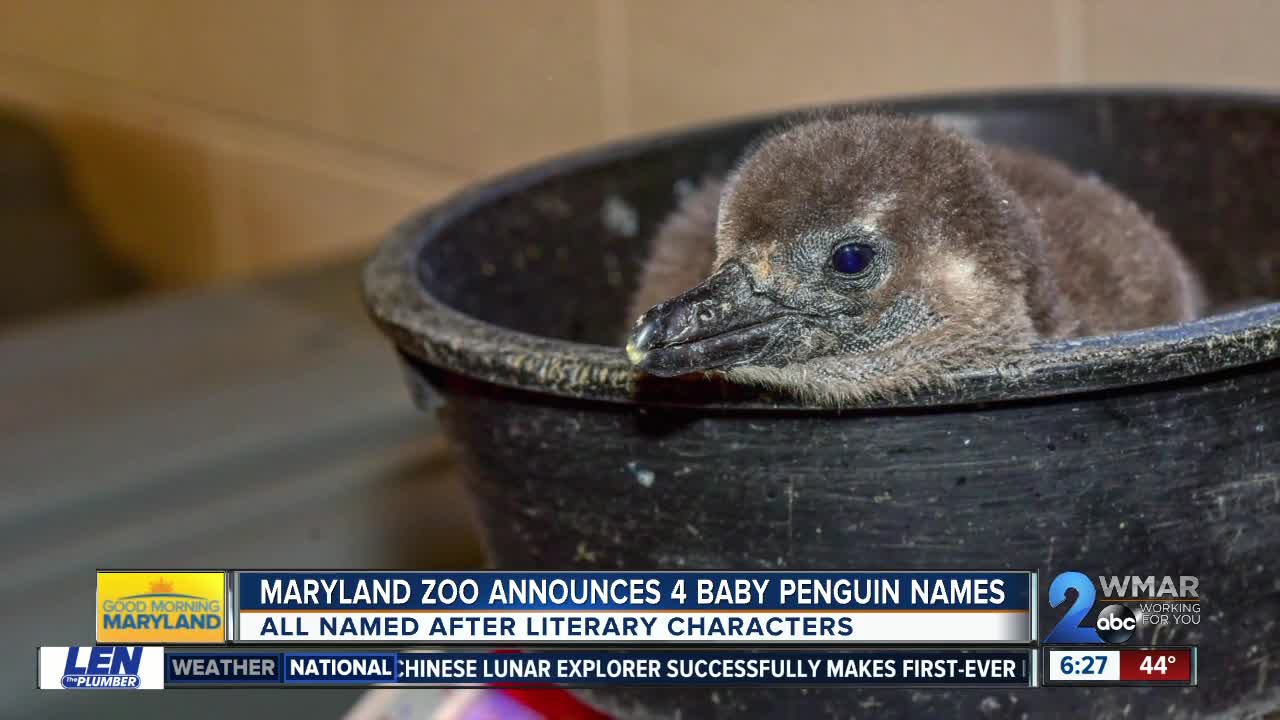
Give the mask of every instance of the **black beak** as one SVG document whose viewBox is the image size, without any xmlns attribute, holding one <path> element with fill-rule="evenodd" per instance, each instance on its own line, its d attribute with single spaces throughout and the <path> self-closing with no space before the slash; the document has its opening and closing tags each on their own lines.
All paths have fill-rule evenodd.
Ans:
<svg viewBox="0 0 1280 720">
<path fill-rule="evenodd" d="M 651 374 L 666 377 L 702 371 L 720 370 L 750 362 L 763 352 L 773 336 L 778 321 L 790 315 L 766 296 L 755 291 L 748 271 L 740 263 L 732 262 L 686 293 L 655 306 L 640 318 L 626 346 L 628 358 L 634 366 Z"/>
</svg>

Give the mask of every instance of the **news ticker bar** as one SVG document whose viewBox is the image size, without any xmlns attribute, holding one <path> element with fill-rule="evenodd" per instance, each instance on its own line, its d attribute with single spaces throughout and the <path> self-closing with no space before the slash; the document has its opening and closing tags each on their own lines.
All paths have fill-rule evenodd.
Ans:
<svg viewBox="0 0 1280 720">
<path fill-rule="evenodd" d="M 1132 685 L 1175 686 L 1195 686 L 1198 679 L 1198 653 L 1196 647 L 1141 647 L 1109 648 L 1105 646 L 1076 646 L 1054 647 L 1045 646 L 1041 650 L 1043 658 L 1042 686 Z"/>
<path fill-rule="evenodd" d="M 829 650 L 779 651 L 767 650 L 669 651 L 625 650 L 502 652 L 452 651 L 353 651 L 337 648 L 323 650 L 199 651 L 148 646 L 97 646 L 89 647 L 41 647 L 38 653 L 38 687 L 45 689 L 141 689 L 235 687 L 411 686 L 420 687 L 545 686 L 587 687 L 597 685 L 635 686 L 874 687 L 1196 686 L 1198 679 L 1198 651 L 1194 646 L 1113 648 L 1102 646 L 1071 646 L 1030 649 Z"/>
<path fill-rule="evenodd" d="M 344 643 L 438 645 L 772 645 L 944 645 L 1029 644 L 1035 640 L 1035 572 L 983 571 L 957 572 L 524 572 L 102 571 L 98 572 L 96 641 L 101 644 L 339 644 Z"/>
<path fill-rule="evenodd" d="M 1036 654 L 1032 649 L 834 650 L 544 651 L 513 653 L 465 651 L 376 652 L 329 649 L 322 651 L 195 651 L 146 646 L 97 646 L 80 648 L 42 647 L 39 652 L 39 687 L 43 689 L 124 689 L 395 686 L 432 687 L 478 687 L 500 685 L 507 687 L 671 686 L 758 687 L 1034 687 Z"/>
</svg>

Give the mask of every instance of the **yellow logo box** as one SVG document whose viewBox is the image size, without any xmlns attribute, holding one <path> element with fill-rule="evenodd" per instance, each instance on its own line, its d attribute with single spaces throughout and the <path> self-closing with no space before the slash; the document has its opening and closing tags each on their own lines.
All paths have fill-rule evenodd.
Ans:
<svg viewBox="0 0 1280 720">
<path fill-rule="evenodd" d="M 96 642 L 104 644 L 221 644 L 226 643 L 227 589 L 225 572 L 98 571 L 96 598 Z"/>
</svg>

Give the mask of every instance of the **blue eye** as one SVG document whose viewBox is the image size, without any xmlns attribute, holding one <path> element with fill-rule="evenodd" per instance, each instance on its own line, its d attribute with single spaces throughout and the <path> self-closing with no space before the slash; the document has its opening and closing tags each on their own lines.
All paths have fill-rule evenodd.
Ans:
<svg viewBox="0 0 1280 720">
<path fill-rule="evenodd" d="M 851 243 L 837 247 L 832 256 L 832 266 L 839 273 L 850 275 L 854 275 L 864 272 L 871 265 L 875 252 L 873 248 L 864 244 Z"/>
</svg>

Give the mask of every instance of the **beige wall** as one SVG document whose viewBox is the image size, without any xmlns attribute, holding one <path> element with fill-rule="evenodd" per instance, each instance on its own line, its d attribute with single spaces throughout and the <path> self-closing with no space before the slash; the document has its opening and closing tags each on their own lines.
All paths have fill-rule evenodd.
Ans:
<svg viewBox="0 0 1280 720">
<path fill-rule="evenodd" d="M 177 285 L 268 269 L 368 247 L 378 233 L 403 215 L 468 181 L 551 153 L 635 132 L 749 111 L 837 99 L 928 90 L 1079 83 L 1184 83 L 1273 87 L 1280 82 L 1280 51 L 1271 38 L 1280 22 L 1280 2 L 1250 0 L 551 0 L 0 0 L 0 100 L 30 108 L 47 120 L 68 157 L 80 196 L 115 250 L 162 284 Z"/>
</svg>

